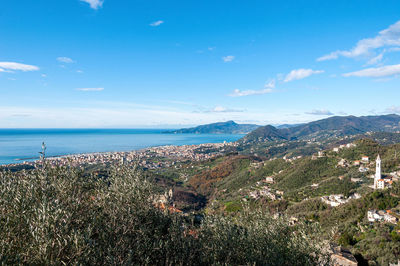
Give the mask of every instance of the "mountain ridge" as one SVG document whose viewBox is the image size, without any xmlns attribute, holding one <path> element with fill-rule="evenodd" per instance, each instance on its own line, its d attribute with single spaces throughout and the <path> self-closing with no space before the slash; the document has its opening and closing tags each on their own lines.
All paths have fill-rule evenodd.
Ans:
<svg viewBox="0 0 400 266">
<path fill-rule="evenodd" d="M 232 120 L 224 122 L 220 122 L 202 125 L 196 127 L 186 128 L 175 130 L 169 131 L 165 131 L 162 133 L 185 134 L 222 134 L 247 134 L 261 126 L 252 124 L 238 124 Z"/>
<path fill-rule="evenodd" d="M 243 137 L 240 141 L 245 142 L 258 142 L 278 140 L 290 140 L 324 133 L 332 135 L 355 135 L 370 132 L 391 132 L 400 131 L 400 116 L 395 114 L 388 114 L 390 115 L 372 116 L 362 116 L 358 117 L 354 116 L 335 116 L 287 128 L 279 128 L 269 125 L 257 128 L 257 129 Z"/>
</svg>

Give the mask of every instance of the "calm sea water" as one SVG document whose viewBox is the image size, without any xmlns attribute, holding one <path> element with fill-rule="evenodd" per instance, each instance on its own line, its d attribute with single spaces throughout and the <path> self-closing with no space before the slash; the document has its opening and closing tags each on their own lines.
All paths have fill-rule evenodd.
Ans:
<svg viewBox="0 0 400 266">
<path fill-rule="evenodd" d="M 0 164 L 5 164 L 21 162 L 18 159 L 26 160 L 38 157 L 38 153 L 41 149 L 41 145 L 43 141 L 47 144 L 47 156 L 55 156 L 73 154 L 99 152 L 125 151 L 136 150 L 153 146 L 170 145 L 186 145 L 208 143 L 219 143 L 225 141 L 229 142 L 236 141 L 244 135 L 218 134 L 168 134 L 160 133 L 165 130 L 135 129 L 0 129 Z"/>
</svg>

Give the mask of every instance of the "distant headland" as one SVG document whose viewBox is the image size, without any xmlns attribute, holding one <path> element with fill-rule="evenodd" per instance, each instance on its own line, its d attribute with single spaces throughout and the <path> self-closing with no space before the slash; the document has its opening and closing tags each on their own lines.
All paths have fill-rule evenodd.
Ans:
<svg viewBox="0 0 400 266">
<path fill-rule="evenodd" d="M 247 134 L 256 129 L 260 127 L 259 125 L 251 124 L 238 124 L 231 120 L 232 121 L 213 123 L 190 128 L 186 128 L 175 130 L 169 131 L 165 131 L 162 133 L 168 133 L 181 134 L 185 133 L 194 134 Z"/>
</svg>

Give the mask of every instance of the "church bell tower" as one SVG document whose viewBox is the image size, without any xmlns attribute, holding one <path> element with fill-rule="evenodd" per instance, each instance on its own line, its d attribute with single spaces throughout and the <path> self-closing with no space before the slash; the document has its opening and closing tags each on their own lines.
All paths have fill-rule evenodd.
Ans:
<svg viewBox="0 0 400 266">
<path fill-rule="evenodd" d="M 379 153 L 378 156 L 376 160 L 376 171 L 374 181 L 374 188 L 377 189 L 377 182 L 380 178 L 381 180 L 381 161 Z"/>
</svg>

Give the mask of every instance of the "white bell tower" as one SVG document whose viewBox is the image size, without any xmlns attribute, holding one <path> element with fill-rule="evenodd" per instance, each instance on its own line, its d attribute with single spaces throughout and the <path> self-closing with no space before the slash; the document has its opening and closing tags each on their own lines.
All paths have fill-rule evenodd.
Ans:
<svg viewBox="0 0 400 266">
<path fill-rule="evenodd" d="M 378 156 L 376 160 L 376 171 L 374 181 L 374 188 L 377 189 L 377 183 L 380 178 L 381 180 L 381 161 L 379 153 Z"/>
</svg>

